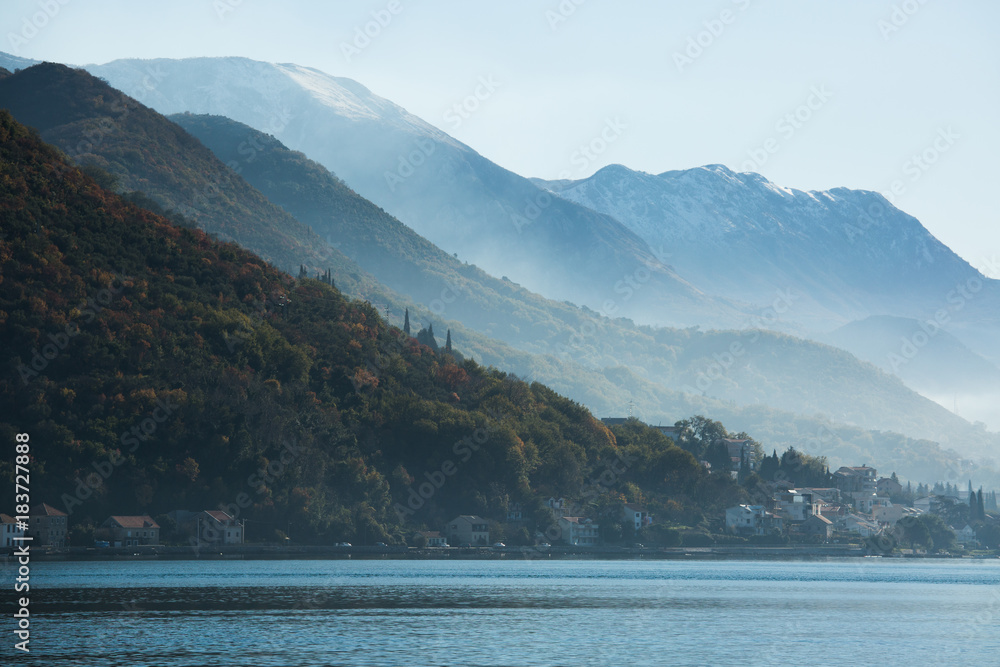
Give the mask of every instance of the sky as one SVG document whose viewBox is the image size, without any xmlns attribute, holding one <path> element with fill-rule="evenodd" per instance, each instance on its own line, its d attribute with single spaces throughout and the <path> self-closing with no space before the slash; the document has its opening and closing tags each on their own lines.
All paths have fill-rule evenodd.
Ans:
<svg viewBox="0 0 1000 667">
<path fill-rule="evenodd" d="M 983 273 L 1000 279 L 1000 226 L 994 201 L 1000 143 L 1000 42 L 994 35 L 1000 20 L 1000 3 L 983 0 L 715 0 L 709 2 L 633 0 L 507 0 L 502 3 L 467 0 L 361 0 L 355 1 L 173 0 L 169 3 L 127 0 L 4 0 L 0 13 L 0 50 L 28 58 L 83 65 L 123 58 L 233 56 L 306 65 L 355 80 L 442 129 L 500 165 L 527 177 L 584 178 L 615 162 L 650 173 L 721 163 L 737 171 L 756 171 L 780 185 L 807 190 L 846 187 L 880 191 Z"/>
</svg>

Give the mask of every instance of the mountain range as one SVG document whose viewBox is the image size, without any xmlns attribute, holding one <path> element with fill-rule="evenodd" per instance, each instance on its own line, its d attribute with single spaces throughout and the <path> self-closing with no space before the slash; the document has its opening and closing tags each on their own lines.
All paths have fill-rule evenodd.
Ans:
<svg viewBox="0 0 1000 667">
<path fill-rule="evenodd" d="M 432 243 L 495 276 L 506 276 L 536 293 L 645 321 L 644 314 L 666 324 L 711 326 L 731 324 L 741 317 L 740 305 L 698 290 L 662 262 L 650 246 L 613 218 L 550 195 L 522 177 L 492 163 L 467 146 L 354 81 L 296 65 L 267 63 L 238 58 L 204 58 L 181 60 L 120 60 L 86 69 L 163 114 L 187 112 L 225 116 L 272 135 L 294 150 L 302 151 L 334 173 L 363 196 L 386 210 Z"/>
<path fill-rule="evenodd" d="M 580 181 L 534 182 L 567 199 L 612 216 L 653 246 L 671 249 L 670 262 L 684 276 L 707 291 L 755 303 L 767 303 L 781 290 L 799 296 L 783 319 L 807 332 L 829 332 L 847 323 L 873 316 L 893 316 L 919 319 L 946 318 L 942 324 L 976 352 L 997 362 L 1000 356 L 995 342 L 1000 331 L 1000 281 L 988 279 L 933 236 L 918 220 L 893 206 L 880 193 L 842 188 L 807 192 L 778 186 L 756 173 L 737 173 L 718 165 L 652 175 L 613 164 Z"/>
<path fill-rule="evenodd" d="M 213 240 L 199 230 L 179 226 L 108 191 L 0 109 L 0 268 L 0 343 L 7 352 L 0 377 L 0 433 L 12 441 L 15 433 L 31 433 L 32 493 L 70 515 L 70 544 L 93 544 L 93 530 L 108 514 L 135 511 L 157 516 L 168 530 L 167 512 L 180 507 L 218 507 L 250 520 L 249 540 L 282 541 L 291 529 L 301 542 L 330 543 L 346 539 L 404 544 L 416 529 L 439 526 L 459 512 L 472 512 L 505 522 L 509 504 L 521 502 L 532 515 L 547 495 L 585 496 L 619 516 L 621 500 L 645 500 L 693 528 L 749 494 L 726 475 L 709 475 L 692 456 L 655 430 L 635 423 L 619 429 L 621 441 L 587 410 L 537 383 L 531 384 L 423 344 L 383 321 L 371 305 L 347 299 L 333 286 L 311 278 L 293 278 L 237 245 Z M 616 461 L 616 479 L 596 487 L 591 481 Z M 519 544 L 533 544 L 532 533 L 523 530 L 500 536 Z M 552 528 L 551 515 L 541 511 L 531 528 Z M 15 474 L 12 460 L 0 464 L 4 477 Z"/>
<path fill-rule="evenodd" d="M 834 457 L 871 454 L 901 470 L 935 470 L 937 454 L 928 452 L 916 469 L 894 445 L 849 443 L 872 438 L 846 422 L 869 428 L 890 428 L 915 437 L 928 437 L 958 448 L 977 440 L 977 456 L 989 451 L 990 438 L 905 388 L 890 376 L 832 348 L 768 332 L 706 332 L 638 327 L 627 321 L 607 319 L 596 312 L 545 299 L 507 280 L 497 279 L 437 248 L 303 154 L 289 151 L 273 137 L 224 118 L 178 114 L 172 118 L 206 144 L 240 181 L 299 222 L 312 227 L 312 245 L 320 238 L 347 254 L 333 270 L 348 290 L 393 304 L 397 324 L 407 302 L 425 319 L 443 321 L 461 333 L 462 344 L 478 358 L 541 380 L 606 414 L 633 399 L 651 421 L 670 421 L 703 408 L 737 426 L 793 444 L 823 430 L 840 433 L 825 442 Z M 762 404 L 806 415 L 825 414 L 828 418 L 800 420 L 789 413 L 761 411 Z M 92 112 L 95 119 L 107 114 L 98 104 Z M 742 343 L 744 351 L 736 356 L 727 351 Z M 104 157 L 104 166 L 124 164 Z M 912 450 L 928 447 L 911 441 Z"/>
</svg>

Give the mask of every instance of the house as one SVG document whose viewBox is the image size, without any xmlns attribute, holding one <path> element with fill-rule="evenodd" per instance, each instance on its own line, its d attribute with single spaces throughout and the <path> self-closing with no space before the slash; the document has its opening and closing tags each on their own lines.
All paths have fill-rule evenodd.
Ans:
<svg viewBox="0 0 1000 667">
<path fill-rule="evenodd" d="M 474 515 L 460 515 L 447 524 L 444 532 L 449 543 L 455 545 L 489 545 L 489 527 L 487 519 Z"/>
<path fill-rule="evenodd" d="M 781 518 L 759 505 L 739 505 L 726 509 L 725 514 L 726 529 L 734 534 L 747 535 L 768 535 L 782 532 L 783 522 Z"/>
<path fill-rule="evenodd" d="M 967 545 L 974 545 L 978 544 L 977 535 L 975 530 L 970 525 L 966 524 L 964 528 L 956 531 L 956 542 Z"/>
<path fill-rule="evenodd" d="M 623 507 L 624 521 L 626 525 L 632 524 L 636 532 L 647 526 L 652 525 L 652 516 L 645 507 L 632 504 L 625 504 Z"/>
<path fill-rule="evenodd" d="M 848 512 L 845 505 L 838 503 L 829 503 L 819 502 L 816 513 L 836 522 L 838 518 L 845 516 Z"/>
<path fill-rule="evenodd" d="M 834 487 L 820 487 L 818 488 L 802 488 L 801 491 L 812 494 L 814 500 L 825 501 L 823 502 L 834 504 L 839 504 L 842 502 L 842 498 L 840 490 Z"/>
<path fill-rule="evenodd" d="M 15 518 L 6 514 L 0 513 L 0 546 L 7 548 L 19 546 L 24 543 L 17 539 L 25 536 L 25 532 L 23 524 L 19 524 Z"/>
<path fill-rule="evenodd" d="M 224 545 L 243 544 L 244 540 L 244 526 L 226 512 L 218 510 L 206 510 L 197 513 L 194 518 L 196 534 L 200 543 L 205 542 Z"/>
<path fill-rule="evenodd" d="M 722 440 L 723 443 L 727 448 L 730 461 L 730 470 L 738 473 L 743 467 L 745 462 L 750 470 L 752 468 L 752 459 L 753 451 L 749 439 L 731 439 L 727 438 Z"/>
<path fill-rule="evenodd" d="M 159 544 L 159 533 L 160 527 L 149 515 L 139 516 L 111 516 L 100 525 L 99 532 L 107 535 L 108 540 L 114 547 L 123 547 L 154 545 Z"/>
<path fill-rule="evenodd" d="M 794 489 L 776 492 L 772 497 L 773 511 L 789 522 L 804 522 L 811 516 L 818 513 L 818 504 L 814 502 L 812 494 Z"/>
<path fill-rule="evenodd" d="M 554 498 L 550 497 L 545 503 L 545 505 L 556 519 L 563 516 L 569 512 L 566 501 L 562 498 Z"/>
<path fill-rule="evenodd" d="M 859 467 L 849 467 L 845 466 L 838 469 L 833 475 L 835 486 L 843 493 L 847 494 L 861 492 L 874 495 L 877 491 L 877 470 L 864 465 Z"/>
<path fill-rule="evenodd" d="M 438 531 L 417 531 L 414 536 L 413 542 L 419 545 L 422 543 L 424 547 L 448 547 L 447 538 Z"/>
<path fill-rule="evenodd" d="M 817 514 L 811 516 L 804 522 L 800 526 L 799 530 L 804 534 L 808 535 L 821 536 L 824 540 L 831 537 L 833 532 L 833 522 L 829 519 L 821 515 Z"/>
<path fill-rule="evenodd" d="M 901 505 L 891 505 L 885 506 L 875 507 L 872 512 L 874 520 L 880 524 L 894 525 L 905 516 L 910 516 L 917 512 L 911 508 L 906 508 Z"/>
<path fill-rule="evenodd" d="M 245 539 L 245 528 L 243 524 L 224 511 L 216 510 L 191 511 L 186 510 L 174 510 L 166 514 L 176 522 L 179 531 L 189 536 L 200 544 L 205 543 L 228 545 L 233 544 L 243 544 Z"/>
<path fill-rule="evenodd" d="M 508 522 L 515 522 L 524 520 L 523 513 L 523 508 L 521 503 L 514 502 L 508 505 L 506 518 Z"/>
<path fill-rule="evenodd" d="M 880 496 L 885 496 L 889 497 L 898 495 L 902 493 L 903 487 L 898 481 L 893 479 L 890 477 L 884 477 L 877 480 L 876 486 L 877 494 Z"/>
<path fill-rule="evenodd" d="M 655 426 L 654 428 L 659 431 L 665 436 L 673 440 L 676 445 L 679 441 L 683 429 L 676 426 Z"/>
<path fill-rule="evenodd" d="M 582 517 L 561 517 L 559 520 L 559 527 L 561 530 L 561 538 L 567 544 L 576 546 L 577 545 L 593 546 L 599 544 L 599 526 L 590 519 Z"/>
<path fill-rule="evenodd" d="M 936 502 L 934 498 L 930 496 L 919 498 L 913 502 L 913 507 L 923 513 L 930 513 Z"/>
<path fill-rule="evenodd" d="M 30 509 L 27 535 L 33 538 L 32 545 L 39 546 L 64 547 L 66 542 L 68 529 L 67 523 L 68 515 L 44 503 L 42 503 Z"/>
<path fill-rule="evenodd" d="M 837 526 L 841 530 L 848 532 L 855 533 L 865 538 L 877 535 L 881 529 L 877 524 L 870 520 L 855 514 L 849 514 L 839 520 Z"/>
</svg>

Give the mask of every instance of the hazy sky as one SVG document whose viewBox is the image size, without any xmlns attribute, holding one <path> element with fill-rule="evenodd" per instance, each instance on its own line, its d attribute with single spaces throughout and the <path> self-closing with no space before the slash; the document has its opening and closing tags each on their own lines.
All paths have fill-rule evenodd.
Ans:
<svg viewBox="0 0 1000 667">
<path fill-rule="evenodd" d="M 353 1 L 174 0 L 162 2 L 127 0 L 4 0 L 0 14 L 0 50 L 31 58 L 87 65 L 127 57 L 244 56 L 260 60 L 297 63 L 355 79 L 456 137 L 494 161 L 525 176 L 582 178 L 611 162 L 654 173 L 712 163 L 759 172 L 779 184 L 802 189 L 861 188 L 888 192 L 896 181 L 895 202 L 976 267 L 1000 279 L 1000 232 L 995 205 L 1000 135 L 997 120 L 1000 103 L 1000 3 L 983 0 L 716 0 L 710 1 L 567 0 L 494 2 L 417 0 Z M 581 159 L 579 149 L 597 138 L 609 120 L 625 125 L 619 138 L 590 159 Z M 455 113 L 453 106 L 464 102 L 472 112 Z M 373 37 L 354 40 L 367 27 Z"/>
</svg>

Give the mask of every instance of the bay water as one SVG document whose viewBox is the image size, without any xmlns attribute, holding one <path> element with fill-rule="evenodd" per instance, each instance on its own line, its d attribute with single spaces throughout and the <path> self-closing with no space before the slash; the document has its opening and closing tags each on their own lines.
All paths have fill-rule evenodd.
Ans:
<svg viewBox="0 0 1000 667">
<path fill-rule="evenodd" d="M 3 664 L 53 667 L 110 665 L 304 667 L 327 665 L 582 665 L 1000 665 L 1000 560 L 919 560 L 859 558 L 815 561 L 675 560 L 329 560 L 37 562 L 31 566 L 31 654 L 14 651 L 12 632 L 2 646 Z"/>
</svg>

